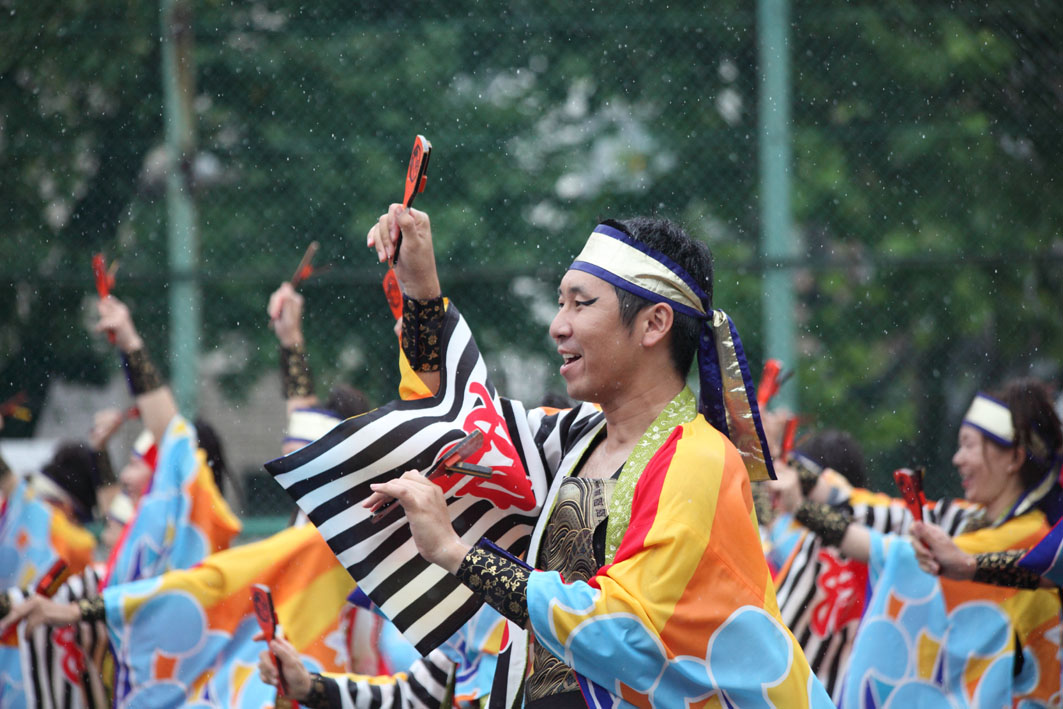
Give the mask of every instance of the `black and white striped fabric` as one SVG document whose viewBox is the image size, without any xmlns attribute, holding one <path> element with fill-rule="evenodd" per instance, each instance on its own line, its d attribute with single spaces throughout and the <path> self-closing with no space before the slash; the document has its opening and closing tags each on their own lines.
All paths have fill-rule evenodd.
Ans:
<svg viewBox="0 0 1063 709">
<path fill-rule="evenodd" d="M 482 451 L 467 460 L 494 469 L 491 479 L 447 476 L 440 480 L 455 529 L 465 542 L 473 545 L 484 536 L 517 555 L 528 550 L 529 536 L 546 498 L 551 477 L 584 433 L 602 422 L 601 413 L 589 405 L 550 415 L 541 410 L 526 411 L 519 402 L 499 398 L 488 377 L 487 370 L 466 323 L 452 303 L 446 311 L 442 336 L 443 380 L 435 398 L 392 402 L 379 409 L 345 421 L 317 441 L 265 466 L 310 518 L 352 577 L 423 655 L 436 648 L 472 616 L 482 602 L 445 570 L 425 562 L 417 553 L 401 508 L 376 523 L 361 503 L 371 494 L 369 484 L 390 479 L 410 469 L 424 470 L 467 433 L 479 427 L 486 439 Z"/>
<path fill-rule="evenodd" d="M 30 636 L 25 633 L 23 623 L 19 629 L 19 648 L 27 706 L 43 709 L 102 709 L 108 705 L 98 666 L 108 649 L 106 629 L 102 623 L 79 623 L 72 626 L 56 628 L 38 627 Z M 98 577 L 91 567 L 79 575 L 73 576 L 62 585 L 53 600 L 64 604 L 98 596 Z M 25 597 L 18 591 L 13 598 L 20 601 Z"/>
<path fill-rule="evenodd" d="M 328 675 L 337 683 L 327 689 L 329 696 L 329 705 L 346 709 L 440 709 L 446 700 L 455 664 L 441 650 L 433 650 L 424 658 L 414 663 L 408 671 L 385 678 L 354 675 Z"/>
<path fill-rule="evenodd" d="M 866 566 L 842 557 L 835 548 L 826 547 L 815 534 L 805 532 L 793 551 L 781 577 L 776 580 L 777 600 L 782 618 L 804 650 L 811 667 L 835 703 L 840 700 L 842 679 L 861 617 L 866 589 Z M 854 521 L 883 533 L 905 534 L 913 519 L 903 502 L 896 500 L 886 504 L 862 502 L 851 505 Z M 959 501 L 944 499 L 924 508 L 924 519 L 943 528 L 952 536 L 959 533 L 970 514 L 978 509 Z M 838 611 L 839 606 L 856 602 L 848 607 L 861 611 L 853 615 Z M 859 593 L 857 598 L 845 597 L 846 591 Z M 839 588 L 846 584 L 850 587 L 845 590 Z"/>
</svg>

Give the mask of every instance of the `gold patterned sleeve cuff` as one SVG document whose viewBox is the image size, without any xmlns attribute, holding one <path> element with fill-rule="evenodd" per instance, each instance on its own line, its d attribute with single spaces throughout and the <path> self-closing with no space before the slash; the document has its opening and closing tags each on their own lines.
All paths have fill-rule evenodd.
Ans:
<svg viewBox="0 0 1063 709">
<path fill-rule="evenodd" d="M 801 455 L 792 454 L 787 462 L 796 471 L 801 492 L 803 497 L 807 498 L 818 481 L 819 477 L 822 472 L 822 468 L 809 459 Z"/>
<path fill-rule="evenodd" d="M 103 596 L 95 596 L 97 597 L 86 599 L 81 599 L 76 602 L 79 609 L 81 621 L 91 623 L 99 621 L 104 621 L 106 615 L 105 604 Z"/>
<path fill-rule="evenodd" d="M 314 396 L 314 386 L 305 346 L 301 345 L 290 346 L 280 346 L 280 364 L 284 397 L 288 399 Z"/>
<path fill-rule="evenodd" d="M 1018 566 L 1018 561 L 1026 554 L 1026 550 L 1008 550 L 996 552 L 976 554 L 976 568 L 973 578 L 976 582 L 1023 589 L 1035 589 L 1040 587 L 1041 579 L 1036 573 Z"/>
<path fill-rule="evenodd" d="M 445 312 L 444 300 L 442 296 L 436 298 L 420 300 L 403 295 L 402 333 L 401 342 L 403 351 L 414 372 L 435 372 L 441 368 L 441 337 Z"/>
<path fill-rule="evenodd" d="M 122 363 L 131 393 L 135 397 L 148 393 L 160 388 L 164 385 L 163 378 L 148 355 L 146 348 L 142 348 L 122 354 Z"/>
<path fill-rule="evenodd" d="M 801 524 L 820 537 L 823 543 L 828 546 L 838 546 L 841 542 L 849 525 L 852 521 L 850 516 L 847 512 L 823 503 L 816 503 L 805 500 L 799 507 L 794 518 Z"/>
<path fill-rule="evenodd" d="M 334 680 L 312 672 L 310 689 L 307 695 L 300 701 L 300 705 L 312 709 L 327 709 L 334 706 L 342 706 L 340 696 L 338 683 Z"/>
<path fill-rule="evenodd" d="M 482 541 L 468 552 L 457 572 L 458 579 L 502 615 L 523 627 L 528 622 L 527 585 L 531 570 L 527 565 L 515 559 L 493 545 L 488 545 Z"/>
</svg>

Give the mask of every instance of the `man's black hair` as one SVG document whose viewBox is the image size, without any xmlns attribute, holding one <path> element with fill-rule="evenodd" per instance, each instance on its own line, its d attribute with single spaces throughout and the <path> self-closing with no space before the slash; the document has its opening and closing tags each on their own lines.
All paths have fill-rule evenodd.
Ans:
<svg viewBox="0 0 1063 709">
<path fill-rule="evenodd" d="M 837 429 L 827 429 L 816 433 L 798 443 L 795 447 L 795 452 L 815 462 L 824 468 L 831 468 L 844 476 L 854 487 L 867 488 L 867 476 L 864 456 L 861 446 L 851 434 Z"/>
<path fill-rule="evenodd" d="M 86 523 L 92 520 L 92 512 L 96 504 L 96 491 L 99 481 L 94 455 L 90 447 L 85 443 L 68 441 L 60 444 L 51 459 L 41 469 L 41 473 L 51 479 L 71 497 L 75 504 L 75 514 L 81 523 Z"/>
<path fill-rule="evenodd" d="M 554 391 L 550 391 L 545 393 L 539 403 L 539 407 L 545 407 L 561 409 L 568 409 L 574 406 L 573 401 L 566 395 Z"/>
<path fill-rule="evenodd" d="M 708 307 L 712 308 L 713 288 L 713 257 L 707 245 L 691 237 L 677 224 L 667 219 L 655 217 L 635 217 L 622 220 L 606 220 L 601 223 L 617 229 L 666 256 L 684 269 L 687 273 L 708 295 Z M 681 377 L 686 377 L 698 348 L 702 322 L 692 316 L 674 311 L 670 352 L 673 364 Z M 646 308 L 652 306 L 654 302 L 614 286 L 619 301 L 621 322 L 630 329 L 637 314 Z"/>
<path fill-rule="evenodd" d="M 206 461 L 212 471 L 214 479 L 219 491 L 224 494 L 224 482 L 227 472 L 227 467 L 221 440 L 213 426 L 203 419 L 197 418 L 194 423 L 197 434 L 199 448 L 203 450 L 206 457 Z"/>
<path fill-rule="evenodd" d="M 367 396 L 360 390 L 342 383 L 338 383 L 332 387 L 324 406 L 327 410 L 334 413 L 341 419 L 345 419 L 365 413 L 370 410 L 369 402 Z"/>
</svg>

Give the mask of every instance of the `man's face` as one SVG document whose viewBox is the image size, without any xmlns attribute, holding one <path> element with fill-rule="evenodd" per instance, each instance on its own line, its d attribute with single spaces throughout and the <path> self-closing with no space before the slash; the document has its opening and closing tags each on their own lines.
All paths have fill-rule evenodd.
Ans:
<svg viewBox="0 0 1063 709">
<path fill-rule="evenodd" d="M 637 333 L 625 327 L 620 318 L 619 302 L 613 286 L 601 279 L 581 271 L 569 271 L 563 277 L 559 291 L 559 310 L 550 327 L 550 332 L 564 361 L 559 371 L 566 382 L 568 395 L 574 399 L 593 402 L 607 406 L 624 387 L 639 361 L 640 348 Z"/>
</svg>

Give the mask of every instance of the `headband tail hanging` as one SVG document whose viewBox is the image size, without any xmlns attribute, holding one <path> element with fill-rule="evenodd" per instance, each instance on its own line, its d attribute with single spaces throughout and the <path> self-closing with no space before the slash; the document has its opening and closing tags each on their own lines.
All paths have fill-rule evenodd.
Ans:
<svg viewBox="0 0 1063 709">
<path fill-rule="evenodd" d="M 775 473 L 762 425 L 753 382 L 739 335 L 729 316 L 721 310 L 714 310 L 705 322 L 699 344 L 700 401 L 699 409 L 709 422 L 732 441 L 742 456 L 751 481 L 775 479 Z"/>
</svg>

